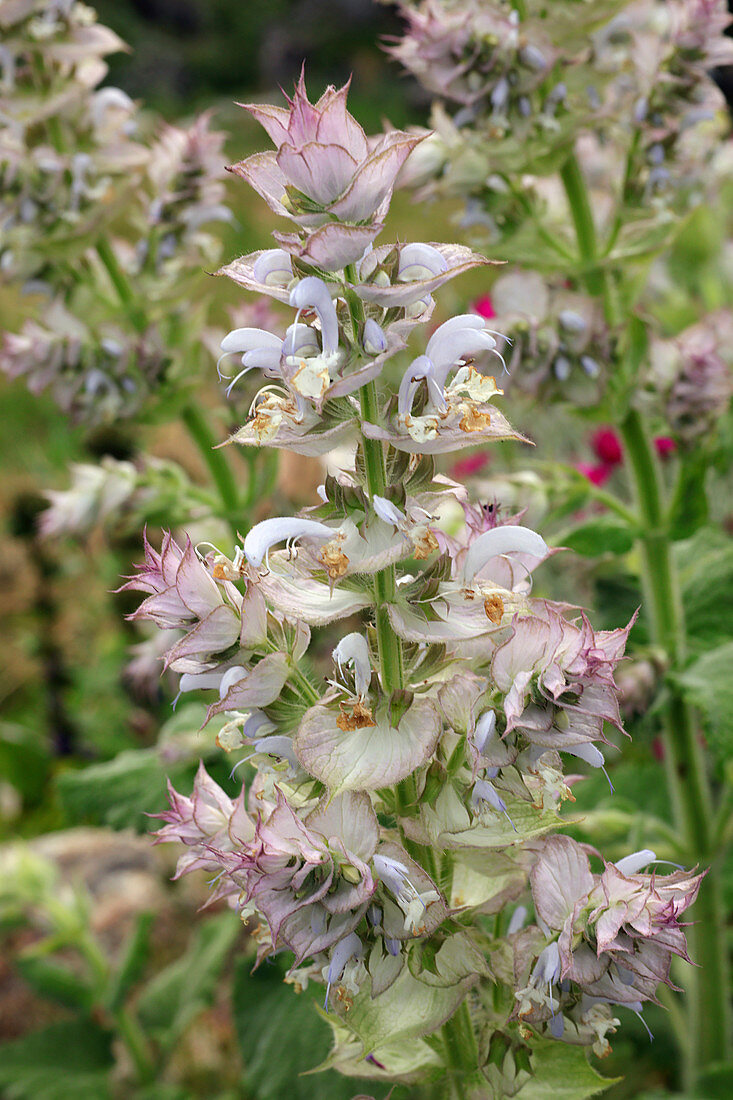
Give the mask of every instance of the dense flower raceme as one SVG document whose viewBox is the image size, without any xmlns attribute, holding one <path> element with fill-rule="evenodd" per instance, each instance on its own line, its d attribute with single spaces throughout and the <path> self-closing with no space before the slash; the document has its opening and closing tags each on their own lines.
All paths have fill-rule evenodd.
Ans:
<svg viewBox="0 0 733 1100">
<path fill-rule="evenodd" d="M 97 23 L 94 11 L 81 3 L 34 2 L 4 5 L 0 18 L 0 160 L 2 241 L 0 245 L 0 274 L 41 299 L 19 333 L 6 333 L 0 351 L 0 368 L 12 377 L 23 377 L 34 392 L 47 388 L 62 409 L 77 420 L 95 423 L 133 415 L 161 391 L 162 380 L 170 378 L 171 347 L 185 338 L 183 314 L 184 279 L 202 279 L 201 268 L 217 263 L 219 244 L 209 230 L 212 222 L 230 217 L 222 204 L 221 133 L 211 130 L 209 116 L 202 115 L 186 128 L 162 124 L 149 142 L 138 135 L 137 108 L 125 93 L 112 87 L 98 87 L 107 70 L 102 57 L 124 47 L 117 35 Z M 107 239 L 111 224 L 125 224 L 126 239 Z"/>
<path fill-rule="evenodd" d="M 641 872 L 656 860 L 650 849 L 626 856 L 615 864 L 606 862 L 602 874 L 592 874 L 587 850 L 567 836 L 554 836 L 539 845 L 539 857 L 530 874 L 531 890 L 538 927 L 527 928 L 512 939 L 517 972 L 530 975 L 527 985 L 516 993 L 516 1017 L 536 1025 L 542 1021 L 553 1035 L 560 1037 L 569 1026 L 572 1042 L 582 1029 L 597 1027 L 595 1043 L 601 1052 L 608 1047 L 604 1033 L 618 1024 L 610 1012 L 598 1013 L 600 1006 L 623 1006 L 640 1013 L 644 1001 L 653 1000 L 659 982 L 668 983 L 672 956 L 687 958 L 685 939 L 679 919 L 696 898 L 703 875 L 677 871 L 669 875 Z"/>
<path fill-rule="evenodd" d="M 438 325 L 404 367 L 396 391 L 380 406 L 375 384 L 410 332 L 430 318 L 436 288 L 483 258 L 436 243 L 371 246 L 406 148 L 404 134 L 369 143 L 344 108 L 346 89 L 330 89 L 312 106 L 301 79 L 289 108 L 253 107 L 279 151 L 248 160 L 240 171 L 299 225 L 299 241 L 244 257 L 221 270 L 246 288 L 272 297 L 296 311 L 284 333 L 243 325 L 225 336 L 219 366 L 231 390 L 249 370 L 266 376 L 246 423 L 229 442 L 322 455 L 337 443 L 351 445 L 354 465 L 324 479 L 318 504 L 300 515 L 267 518 L 248 529 L 233 553 L 165 536 L 160 552 L 145 540 L 145 561 L 123 587 L 145 594 L 133 618 L 150 620 L 166 633 L 165 666 L 180 677 L 181 692 L 207 691 L 219 747 L 248 763 L 249 780 L 233 800 L 201 768 L 190 797 L 173 792 L 158 839 L 184 843 L 178 874 L 203 867 L 244 919 L 255 918 L 260 959 L 287 948 L 293 955 L 289 981 L 323 984 L 336 1042 L 335 1065 L 353 1075 L 412 1082 L 441 1063 L 423 1036 L 441 1027 L 478 983 L 490 978 L 510 987 L 504 1014 L 489 1024 L 477 999 L 470 1001 L 477 1023 L 512 1045 L 526 1078 L 532 1042 L 544 1035 L 602 1050 L 618 1004 L 638 1010 L 667 976 L 669 952 L 685 953 L 676 917 L 693 900 L 698 878 L 642 876 L 625 863 L 594 876 L 584 850 L 575 845 L 588 870 L 567 886 L 567 912 L 552 899 L 552 840 L 579 766 L 603 767 L 609 730 L 621 728 L 614 675 L 631 627 L 596 632 L 581 610 L 532 596 L 532 575 L 554 551 L 518 517 L 472 504 L 462 486 L 437 473 L 433 456 L 485 439 L 518 437 L 492 403 L 501 394 L 486 368 L 500 362 L 500 336 L 479 313 L 462 314 Z M 507 937 L 495 944 L 476 916 L 490 917 L 524 896 L 537 922 L 522 930 L 524 906 L 517 906 Z M 326 627 L 333 642 L 327 669 L 312 661 L 311 630 Z M 497 1058 L 483 1057 L 466 1071 L 496 1084 Z M 361 222 L 369 229 L 353 252 L 343 246 Z M 381 191 L 374 190 L 374 159 L 382 158 Z M 585 969 L 587 947 L 599 961 Z"/>
<path fill-rule="evenodd" d="M 101 215 L 107 219 L 118 209 L 114 192 L 115 179 L 139 180 L 146 158 L 146 150 L 135 138 L 134 104 L 120 89 L 97 88 L 108 70 L 102 58 L 123 48 L 123 43 L 111 30 L 98 24 L 93 10 L 80 3 L 62 5 L 43 0 L 32 3 L 4 5 L 0 20 L 0 64 L 4 73 L 0 101 L 3 123 L 0 133 L 0 170 L 3 184 L 0 208 L 3 222 L 2 265 L 3 274 L 22 278 L 36 274 L 46 266 L 49 246 L 63 244 L 66 249 L 83 247 L 84 234 Z"/>
<path fill-rule="evenodd" d="M 614 151 L 616 168 L 623 164 L 626 146 L 635 132 L 625 198 L 632 205 L 644 204 L 653 196 L 668 204 L 685 181 L 689 136 L 723 107 L 723 98 L 708 75 L 714 66 L 730 63 L 733 47 L 723 33 L 730 19 L 724 0 L 648 0 L 586 4 L 556 2 L 549 20 L 541 0 L 524 5 L 523 16 L 503 3 L 477 3 L 473 0 L 400 0 L 398 5 L 405 19 L 405 34 L 389 51 L 438 98 L 432 120 L 434 131 L 411 162 L 410 175 L 414 181 L 436 180 L 430 190 L 472 196 L 483 204 L 473 221 L 488 228 L 502 227 L 523 214 L 506 177 L 522 172 L 544 176 L 556 170 L 560 159 L 581 131 L 596 131 Z M 441 105 L 461 105 L 453 116 Z M 617 187 L 614 171 L 604 182 Z"/>
</svg>

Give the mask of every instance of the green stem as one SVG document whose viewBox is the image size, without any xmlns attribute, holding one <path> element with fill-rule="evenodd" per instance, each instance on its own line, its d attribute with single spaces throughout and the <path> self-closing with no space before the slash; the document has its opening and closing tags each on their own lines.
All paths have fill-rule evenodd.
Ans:
<svg viewBox="0 0 733 1100">
<path fill-rule="evenodd" d="M 375 621 L 378 645 L 382 686 L 386 695 L 404 688 L 404 671 L 401 641 L 392 629 L 387 608 L 396 598 L 396 566 L 391 565 L 375 574 L 374 584 L 375 604 Z M 386 471 L 382 442 L 361 436 L 369 495 L 384 496 L 386 489 Z M 375 383 L 371 382 L 360 390 L 362 421 L 378 423 L 378 402 Z"/>
<path fill-rule="evenodd" d="M 624 215 L 624 209 L 633 177 L 635 160 L 641 138 L 641 130 L 637 127 L 634 132 L 627 156 L 623 181 L 613 225 L 606 241 L 603 252 L 604 256 L 608 256 L 613 249 L 623 227 Z"/>
<path fill-rule="evenodd" d="M 527 196 L 521 185 L 517 185 L 510 176 L 502 177 L 509 187 L 517 200 L 533 223 L 534 228 L 540 239 L 560 255 L 564 260 L 573 261 L 574 257 L 573 253 L 567 245 L 551 233 L 545 226 L 535 206 Z"/>
<path fill-rule="evenodd" d="M 607 323 L 613 328 L 619 323 L 618 308 L 615 298 L 615 288 L 607 272 L 598 265 L 598 252 L 596 230 L 585 180 L 577 158 L 574 153 L 568 157 L 561 170 L 561 177 L 565 190 L 575 230 L 584 278 L 589 293 L 602 300 Z"/>
<path fill-rule="evenodd" d="M 693 1087 L 695 1074 L 713 1062 L 726 1060 L 729 1050 L 728 962 L 720 876 L 723 853 L 714 851 L 713 823 L 714 804 L 694 713 L 672 679 L 664 710 L 665 767 L 675 820 L 688 859 L 711 867 L 690 917 L 695 922 L 690 929 L 691 956 L 700 968 L 693 973 L 687 1003 L 690 1042 L 686 1060 L 686 1087 Z M 665 527 L 665 509 L 658 466 L 638 412 L 630 410 L 621 426 L 627 462 L 643 525 L 639 542 L 645 602 L 654 641 L 667 652 L 673 676 L 685 658 L 686 644 L 682 604 L 669 535 Z"/>
<path fill-rule="evenodd" d="M 456 1100 L 465 1100 L 467 1094 L 466 1085 L 478 1068 L 478 1050 L 467 1000 L 464 999 L 457 1011 L 442 1027 L 441 1034 L 443 1039 L 452 1097 Z"/>
<path fill-rule="evenodd" d="M 121 1008 L 113 1015 L 120 1035 L 135 1067 L 136 1073 L 140 1084 L 147 1084 L 155 1080 L 155 1064 L 150 1046 L 138 1021 L 126 1008 Z"/>
<path fill-rule="evenodd" d="M 375 607 L 374 611 L 382 687 L 386 695 L 405 687 L 404 667 L 401 640 L 393 630 L 387 608 L 396 598 L 396 567 L 392 565 L 375 573 L 374 584 Z M 362 436 L 362 443 L 369 495 L 384 495 L 387 487 L 385 462 L 382 443 Z M 437 881 L 438 871 L 435 855 L 430 847 L 412 842 L 403 836 L 405 846 L 412 857 Z M 408 776 L 396 786 L 398 814 L 405 816 L 418 799 L 414 777 Z M 360 390 L 362 421 L 378 423 L 378 403 L 376 385 L 372 382 Z"/>
<path fill-rule="evenodd" d="M 119 265 L 116 255 L 107 238 L 101 236 L 96 247 L 99 257 L 105 268 L 131 323 L 138 333 L 144 332 L 147 327 L 147 319 L 145 313 L 136 302 L 134 293 L 125 274 Z"/>
<path fill-rule="evenodd" d="M 233 472 L 221 449 L 216 448 L 216 443 L 201 409 L 193 404 L 184 408 L 181 414 L 181 418 L 207 467 L 218 492 L 222 506 L 222 516 L 227 522 L 236 538 L 239 506 L 239 489 Z"/>
<path fill-rule="evenodd" d="M 713 834 L 715 810 L 694 714 L 673 680 L 687 654 L 680 586 L 673 557 L 661 478 L 654 451 L 646 435 L 640 415 L 633 409 L 627 412 L 621 424 L 626 463 L 639 514 L 639 537 L 645 610 L 649 618 L 653 640 L 667 652 L 672 675 L 664 709 L 665 760 L 667 779 L 676 825 L 688 857 L 711 866 L 691 915 L 695 923 L 690 930 L 692 956 L 699 967 L 692 977 L 686 1005 L 690 1043 L 684 1051 L 686 1088 L 693 1088 L 696 1075 L 713 1062 L 727 1060 L 730 1047 L 728 988 L 728 961 L 719 867 L 723 853 L 714 851 Z M 608 324 L 615 327 L 621 321 L 609 273 L 598 265 L 596 232 L 585 182 L 575 155 L 570 157 L 560 171 L 572 216 L 588 291 L 602 298 Z"/>
</svg>

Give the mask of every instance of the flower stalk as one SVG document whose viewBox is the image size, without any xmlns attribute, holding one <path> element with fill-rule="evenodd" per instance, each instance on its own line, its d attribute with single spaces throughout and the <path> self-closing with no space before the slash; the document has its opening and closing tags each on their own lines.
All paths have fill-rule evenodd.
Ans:
<svg viewBox="0 0 733 1100">
<path fill-rule="evenodd" d="M 693 709 L 674 682 L 675 673 L 683 667 L 687 648 L 680 588 L 673 554 L 659 465 L 644 428 L 641 414 L 630 406 L 620 426 L 625 449 L 626 466 L 639 516 L 637 543 L 641 558 L 644 601 L 654 642 L 662 648 L 670 662 L 670 681 L 664 705 L 663 732 L 668 792 L 680 838 L 678 847 L 683 858 L 697 860 L 711 868 L 693 914 L 696 923 L 691 932 L 693 958 L 699 968 L 693 975 L 686 1007 L 691 1039 L 683 1050 L 686 1087 L 694 1087 L 696 1075 L 709 1064 L 727 1059 L 730 1049 L 729 967 L 720 879 L 723 852 L 716 852 L 712 838 L 715 804 L 700 743 L 700 728 Z M 609 324 L 620 324 L 609 287 L 609 274 L 598 266 L 596 232 L 585 181 L 576 157 L 569 157 L 561 172 L 590 294 L 601 297 Z M 709 1026 L 714 1019 L 720 1026 Z"/>
</svg>

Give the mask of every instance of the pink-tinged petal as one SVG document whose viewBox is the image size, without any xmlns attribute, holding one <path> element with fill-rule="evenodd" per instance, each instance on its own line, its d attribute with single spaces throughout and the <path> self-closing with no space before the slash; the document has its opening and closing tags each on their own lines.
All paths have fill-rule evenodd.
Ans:
<svg viewBox="0 0 733 1100">
<path fill-rule="evenodd" d="M 205 565 L 197 555 L 192 543 L 188 540 L 185 552 L 176 573 L 176 587 L 183 603 L 197 617 L 202 618 L 222 604 L 221 593 L 216 583 L 209 573 Z"/>
<path fill-rule="evenodd" d="M 317 203 L 326 206 L 330 204 L 341 195 L 349 185 L 357 168 L 357 162 L 345 149 L 337 145 L 323 145 L 314 141 L 296 149 L 292 144 L 283 144 L 276 155 L 277 165 L 285 179 L 307 197 Z"/>
<path fill-rule="evenodd" d="M 244 787 L 235 801 L 228 827 L 229 835 L 233 845 L 237 848 L 252 841 L 255 835 L 255 823 L 246 808 Z"/>
<path fill-rule="evenodd" d="M 223 652 L 236 642 L 239 636 L 240 627 L 239 616 L 233 609 L 225 605 L 221 605 L 213 611 L 169 650 L 166 656 L 166 668 L 170 667 L 178 671 L 188 671 L 181 666 L 176 664 L 183 658 L 195 655 L 211 655 Z"/>
<path fill-rule="evenodd" d="M 249 584 L 242 602 L 240 644 L 245 649 L 257 649 L 263 647 L 267 641 L 267 608 L 263 594 L 255 584 Z"/>
<path fill-rule="evenodd" d="M 310 832 L 322 835 L 328 844 L 332 838 L 337 838 L 346 850 L 364 861 L 370 860 L 376 849 L 379 839 L 379 825 L 369 796 L 363 791 L 346 791 L 336 796 L 324 795 L 315 808 L 307 817 L 305 823 Z"/>
<path fill-rule="evenodd" d="M 216 714 L 229 710 L 248 710 L 270 705 L 278 698 L 289 675 L 290 667 L 287 655 L 283 653 L 274 653 L 265 657 L 231 686 L 224 697 L 220 702 L 211 706 L 207 713 L 207 722 Z"/>
<path fill-rule="evenodd" d="M 429 242 L 431 246 L 443 255 L 447 265 L 446 270 L 430 278 L 383 287 L 375 284 L 358 284 L 353 288 L 362 300 L 390 308 L 407 306 L 430 294 L 448 281 L 477 266 L 492 264 L 499 261 L 492 261 L 464 246 Z"/>
<path fill-rule="evenodd" d="M 358 167 L 348 190 L 331 205 L 330 213 L 345 221 L 360 222 L 371 218 L 386 198 L 391 195 L 397 176 L 408 156 L 423 137 L 419 135 L 410 135 L 399 132 L 389 136 L 389 144 L 384 143 L 368 156 Z"/>
<path fill-rule="evenodd" d="M 243 179 L 262 197 L 276 214 L 290 218 L 291 214 L 282 201 L 285 195 L 288 180 L 278 165 L 275 152 L 265 152 L 256 154 L 230 167 L 229 171 Z"/>
<path fill-rule="evenodd" d="M 234 803 L 210 776 L 201 762 L 195 780 L 192 795 L 192 811 L 193 819 L 196 824 L 206 836 L 212 837 L 223 829 L 228 828 L 229 821 L 234 810 Z"/>
<path fill-rule="evenodd" d="M 367 361 L 364 365 L 340 378 L 329 386 L 324 396 L 324 401 L 333 398 L 345 396 L 354 392 L 380 376 L 385 361 L 397 352 L 399 348 L 393 347 L 390 351 L 374 359 Z"/>
<path fill-rule="evenodd" d="M 586 986 L 601 979 L 610 964 L 608 958 L 598 958 L 586 943 L 582 945 L 570 955 L 568 967 L 563 966 L 563 978 L 569 978 L 582 986 Z"/>
<path fill-rule="evenodd" d="M 430 620 L 420 611 L 406 604 L 388 605 L 387 609 L 392 626 L 401 637 L 408 641 L 423 642 L 445 643 L 452 652 L 461 641 L 483 637 L 499 629 L 486 617 L 482 601 L 475 601 L 462 608 L 451 606 L 443 610 L 439 602 L 437 610 L 442 617 Z M 482 641 L 482 645 L 485 649 L 487 643 Z"/>
<path fill-rule="evenodd" d="M 237 104 L 245 109 L 265 130 L 277 148 L 285 141 L 289 140 L 288 127 L 290 116 L 290 110 L 267 104 Z"/>
<path fill-rule="evenodd" d="M 363 365 L 354 370 L 350 368 L 353 360 L 348 360 L 343 366 L 337 369 L 344 372 L 332 382 L 323 395 L 322 402 L 338 397 L 342 397 L 354 392 L 376 378 L 380 376 L 385 362 L 400 351 L 406 346 L 402 337 L 391 326 L 387 333 L 385 350 L 373 358 L 366 358 L 362 357 Z M 356 421 L 348 421 L 347 424 L 356 427 Z"/>
<path fill-rule="evenodd" d="M 127 617 L 132 621 L 149 619 L 162 629 L 186 628 L 191 623 L 192 615 L 182 602 L 175 585 L 161 592 L 156 592 L 145 599 L 135 611 Z M 139 589 L 139 585 L 129 582 L 123 588 Z"/>
<path fill-rule="evenodd" d="M 299 145 L 315 139 L 319 122 L 321 117 L 321 112 L 317 105 L 310 104 L 305 85 L 304 70 L 302 70 L 294 92 L 293 99 L 289 99 L 290 107 L 290 116 L 288 128 L 290 141 L 295 144 Z"/>
<path fill-rule="evenodd" d="M 434 750 L 441 731 L 441 722 L 437 711 L 431 702 L 422 699 L 414 702 L 402 716 L 396 728 L 391 726 L 386 715 L 373 719 L 374 724 L 351 729 L 348 713 L 345 721 L 335 710 L 318 704 L 305 713 L 293 742 L 296 754 L 307 770 L 334 791 L 351 790 L 373 790 L 398 782 L 428 760 Z M 338 725 L 339 719 L 348 728 L 344 729 Z"/>
<path fill-rule="evenodd" d="M 581 845 L 566 836 L 559 835 L 549 838 L 542 846 L 540 856 L 530 875 L 532 894 L 537 913 L 551 929 L 560 930 L 574 911 L 577 902 L 588 894 L 595 884 L 587 856 Z"/>
<path fill-rule="evenodd" d="M 492 663 L 492 676 L 499 690 L 505 693 L 509 691 L 520 672 L 538 670 L 546 660 L 550 638 L 548 624 L 542 618 L 526 616 L 515 620 L 512 627 L 512 636 L 495 652 Z"/>
<path fill-rule="evenodd" d="M 307 907 L 294 913 L 282 922 L 279 933 L 279 942 L 294 952 L 295 956 L 294 965 L 298 965 L 307 957 L 314 956 L 328 949 L 355 929 L 366 912 L 367 903 L 353 912 L 334 914 L 329 921 L 325 931 L 314 931 L 310 913 Z"/>
<path fill-rule="evenodd" d="M 350 83 L 350 79 L 344 86 L 337 90 L 329 86 L 315 106 L 320 112 L 320 117 L 317 125 L 316 138 L 319 142 L 343 145 L 358 161 L 364 160 L 369 151 L 369 145 L 363 129 L 346 108 L 346 101 Z"/>
<path fill-rule="evenodd" d="M 456 731 L 462 733 L 473 731 L 481 699 L 485 695 L 489 685 L 487 680 L 468 671 L 457 674 L 444 684 L 438 694 L 439 704 L 448 724 Z"/>
<path fill-rule="evenodd" d="M 255 275 L 255 268 L 258 260 L 272 250 L 259 250 L 259 251 L 240 257 L 219 269 L 215 275 L 225 275 L 242 287 L 257 294 L 265 294 L 286 304 L 289 304 L 290 291 L 287 287 L 264 283 Z"/>
<path fill-rule="evenodd" d="M 336 223 L 330 223 L 307 234 L 304 239 L 300 235 L 273 233 L 274 237 L 283 248 L 292 255 L 304 260 L 326 271 L 337 271 L 358 260 L 381 231 L 383 227 L 382 223 L 375 223 L 365 226 L 349 226 Z"/>
</svg>

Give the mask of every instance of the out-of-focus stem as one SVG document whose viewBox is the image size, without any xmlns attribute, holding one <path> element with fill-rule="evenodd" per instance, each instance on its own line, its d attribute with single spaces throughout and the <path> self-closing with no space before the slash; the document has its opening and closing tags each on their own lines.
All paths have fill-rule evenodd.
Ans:
<svg viewBox="0 0 733 1100">
<path fill-rule="evenodd" d="M 728 1000 L 728 957 L 720 877 L 724 851 L 716 851 L 713 834 L 714 804 L 694 711 L 672 681 L 663 714 L 666 776 L 675 819 L 687 858 L 710 868 L 690 917 L 695 922 L 690 929 L 691 956 L 699 968 L 691 974 L 691 988 L 687 1000 L 690 1041 L 687 1051 L 686 1084 L 692 1088 L 696 1075 L 709 1064 L 727 1059 L 730 1048 L 730 1010 Z M 686 650 L 684 619 L 677 574 L 665 521 L 665 512 L 657 463 L 638 412 L 630 411 L 621 426 L 628 466 L 643 523 L 640 545 L 645 602 L 654 641 L 667 652 L 673 674 L 681 666 Z"/>
<path fill-rule="evenodd" d="M 670 797 L 681 844 L 690 860 L 709 865 L 710 870 L 691 915 L 696 922 L 690 930 L 692 956 L 699 968 L 692 976 L 687 1006 L 690 1042 L 685 1049 L 685 1084 L 692 1089 L 697 1076 L 711 1063 L 726 1060 L 730 1047 L 728 988 L 728 962 L 719 868 L 724 853 L 715 851 L 713 840 L 714 804 L 694 712 L 673 681 L 686 655 L 686 638 L 680 589 L 666 517 L 665 501 L 658 465 L 638 411 L 630 408 L 621 425 L 627 468 L 639 512 L 638 545 L 641 557 L 644 603 L 654 641 L 667 653 L 672 674 L 663 712 L 666 773 Z M 571 156 L 560 170 L 574 224 L 587 288 L 602 299 L 608 324 L 620 324 L 613 286 L 607 272 L 598 265 L 596 232 L 584 177 L 575 156 Z"/>
<path fill-rule="evenodd" d="M 127 277 L 120 267 L 116 256 L 107 238 L 102 236 L 97 243 L 96 250 L 123 305 L 131 322 L 138 333 L 144 332 L 147 326 L 147 319 L 144 312 L 135 301 L 135 297 Z"/>
<path fill-rule="evenodd" d="M 124 1006 L 113 1015 L 121 1038 L 135 1067 L 136 1073 L 140 1084 L 148 1084 L 155 1080 L 155 1064 L 150 1046 L 138 1021 Z"/>
<path fill-rule="evenodd" d="M 198 406 L 190 405 L 184 408 L 181 414 L 181 418 L 208 469 L 220 497 L 222 508 L 221 517 L 226 520 L 234 536 L 237 536 L 238 521 L 242 521 L 239 514 L 240 500 L 239 488 L 232 470 L 221 449 L 218 449 L 203 412 Z"/>
<path fill-rule="evenodd" d="M 182 411 L 181 418 L 207 467 L 218 492 L 222 506 L 221 518 L 225 519 L 236 538 L 239 515 L 240 495 L 236 480 L 229 464 L 222 451 L 216 448 L 216 442 L 209 428 L 201 409 L 190 404 Z M 124 307 L 132 324 L 140 334 L 147 328 L 147 318 L 135 301 L 135 297 L 127 277 L 120 267 L 113 249 L 106 238 L 102 237 L 97 244 L 97 252 Z"/>
</svg>

